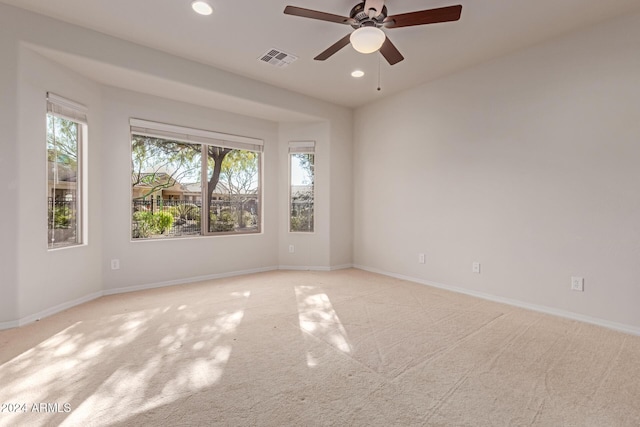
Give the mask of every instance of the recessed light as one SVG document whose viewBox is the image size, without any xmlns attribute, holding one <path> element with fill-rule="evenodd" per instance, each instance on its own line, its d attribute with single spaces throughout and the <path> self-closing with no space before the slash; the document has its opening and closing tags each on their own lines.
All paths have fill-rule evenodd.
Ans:
<svg viewBox="0 0 640 427">
<path fill-rule="evenodd" d="M 197 13 L 203 15 L 211 15 L 213 11 L 213 9 L 211 5 L 206 1 L 202 0 L 196 0 L 191 3 L 191 5 L 193 10 Z"/>
<path fill-rule="evenodd" d="M 365 73 L 361 70 L 356 70 L 351 73 L 351 76 L 355 78 L 359 78 L 365 75 Z"/>
</svg>

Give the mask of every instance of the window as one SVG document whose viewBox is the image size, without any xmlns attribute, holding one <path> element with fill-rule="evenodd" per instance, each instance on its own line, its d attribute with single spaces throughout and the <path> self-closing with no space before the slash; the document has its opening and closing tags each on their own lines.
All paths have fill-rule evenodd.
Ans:
<svg viewBox="0 0 640 427">
<path fill-rule="evenodd" d="M 132 159 L 132 220 L 131 225 L 132 239 L 164 238 L 230 234 L 260 233 L 261 224 L 261 157 L 263 142 L 256 139 L 135 119 L 131 119 Z"/>
<path fill-rule="evenodd" d="M 83 154 L 87 129 L 86 107 L 51 93 L 47 93 L 46 133 L 47 145 L 47 196 L 48 218 L 48 248 L 53 249 L 82 244 L 84 239 L 83 232 L 83 199 L 82 195 L 83 187 Z"/>
<path fill-rule="evenodd" d="M 301 142 L 289 142 L 290 186 L 290 205 L 289 228 L 290 232 L 314 232 L 314 159 L 315 143 L 312 141 L 305 141 Z"/>
</svg>

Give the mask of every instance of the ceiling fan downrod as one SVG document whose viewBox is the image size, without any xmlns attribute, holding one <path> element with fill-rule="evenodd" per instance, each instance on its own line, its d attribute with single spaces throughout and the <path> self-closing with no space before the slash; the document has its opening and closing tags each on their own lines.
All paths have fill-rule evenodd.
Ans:
<svg viewBox="0 0 640 427">
<path fill-rule="evenodd" d="M 365 10 L 365 3 L 361 2 L 353 7 L 350 12 L 350 18 L 354 20 L 350 25 L 355 29 L 365 26 L 373 26 L 380 28 L 384 26 L 384 21 L 387 16 L 387 10 L 386 6 L 383 6 L 381 11 L 378 13 L 376 9 Z"/>
</svg>

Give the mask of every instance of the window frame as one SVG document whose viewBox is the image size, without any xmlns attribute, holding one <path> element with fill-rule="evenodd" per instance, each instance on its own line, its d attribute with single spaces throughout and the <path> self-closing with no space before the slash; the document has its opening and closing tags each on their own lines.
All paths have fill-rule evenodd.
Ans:
<svg viewBox="0 0 640 427">
<path fill-rule="evenodd" d="M 76 165 L 75 212 L 75 242 L 67 244 L 55 246 L 55 227 L 51 230 L 49 219 L 47 219 L 47 251 L 73 248 L 88 245 L 88 223 L 87 218 L 88 206 L 87 183 L 87 171 L 88 119 L 88 108 L 81 104 L 50 92 L 46 93 L 46 109 L 45 120 L 46 124 L 45 135 L 47 159 L 46 176 L 47 212 L 49 208 L 50 190 L 48 148 L 49 129 L 48 122 L 50 116 L 54 119 L 60 119 L 72 122 L 76 125 Z M 51 202 L 55 204 L 55 194 Z"/>
<path fill-rule="evenodd" d="M 306 140 L 304 141 L 290 141 L 288 145 L 288 195 L 287 218 L 287 232 L 294 234 L 302 233 L 307 234 L 314 234 L 316 229 L 315 218 L 315 196 L 316 190 L 315 186 L 316 176 L 315 169 L 317 156 L 315 149 L 316 144 L 315 141 Z M 314 165 L 313 175 L 312 204 L 313 204 L 312 217 L 312 230 L 292 230 L 291 220 L 292 204 L 293 200 L 292 193 L 292 155 L 296 154 L 309 154 L 313 155 L 313 167 Z"/>
<path fill-rule="evenodd" d="M 200 213 L 201 220 L 199 234 L 180 236 L 168 236 L 161 238 L 133 238 L 133 218 L 130 216 L 130 241 L 135 242 L 172 240 L 178 239 L 226 236 L 245 236 L 263 233 L 263 173 L 264 141 L 261 139 L 163 123 L 134 118 L 130 118 L 130 153 L 132 157 L 132 143 L 134 135 L 145 136 L 170 141 L 181 142 L 200 146 L 200 179 L 201 185 L 200 196 L 201 200 Z M 202 217 L 207 203 L 211 204 L 207 190 L 208 174 L 208 155 L 207 150 L 209 146 L 247 151 L 257 153 L 257 191 L 255 195 L 258 206 L 256 227 L 250 231 L 209 231 L 210 227 L 209 220 Z M 133 186 L 130 195 L 130 212 L 133 212 Z"/>
</svg>

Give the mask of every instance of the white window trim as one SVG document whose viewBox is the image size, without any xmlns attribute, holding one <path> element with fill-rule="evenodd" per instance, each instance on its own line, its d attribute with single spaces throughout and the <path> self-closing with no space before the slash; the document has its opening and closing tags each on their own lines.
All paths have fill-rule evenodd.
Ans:
<svg viewBox="0 0 640 427">
<path fill-rule="evenodd" d="M 88 124 L 87 118 L 88 108 L 82 104 L 76 102 L 50 92 L 47 92 L 47 111 L 48 113 L 61 118 L 86 125 Z"/>
<path fill-rule="evenodd" d="M 64 250 L 88 245 L 89 238 L 88 227 L 88 174 L 87 170 L 88 158 L 88 108 L 84 105 L 48 91 L 46 95 L 47 105 L 47 114 L 78 123 L 78 168 L 77 175 L 79 179 L 77 183 L 77 192 L 80 198 L 77 208 L 79 212 L 76 217 L 78 238 L 76 243 L 65 246 L 57 247 L 49 247 L 49 242 L 47 238 L 47 251 L 53 251 Z M 46 175 L 48 178 L 48 169 Z M 47 188 L 49 184 L 47 181 Z"/>
<path fill-rule="evenodd" d="M 131 242 L 149 242 L 170 241 L 178 239 L 198 239 L 210 237 L 235 236 L 247 236 L 263 234 L 264 213 L 263 200 L 263 156 L 264 140 L 255 138 L 212 131 L 157 122 L 134 118 L 130 118 L 130 141 L 133 135 L 138 135 L 167 140 L 173 140 L 182 142 L 198 144 L 202 146 L 202 201 L 207 199 L 205 194 L 207 178 L 206 166 L 207 162 L 205 154 L 206 146 L 212 146 L 256 152 L 260 154 L 259 158 L 258 191 L 257 195 L 259 202 L 259 223 L 255 232 L 212 232 L 205 229 L 203 221 L 201 234 L 197 236 L 177 237 L 158 239 L 131 239 L 131 231 L 132 223 L 130 219 L 130 230 L 129 234 Z M 130 200 L 130 211 L 134 208 Z M 131 143 L 130 145 L 130 157 L 131 155 Z"/>
<path fill-rule="evenodd" d="M 163 123 L 131 118 L 130 121 L 131 133 L 151 137 L 174 140 L 190 143 L 198 143 L 226 148 L 238 149 L 257 152 L 263 152 L 264 141 L 260 139 L 211 131 L 185 127 Z"/>
<path fill-rule="evenodd" d="M 299 153 L 315 153 L 315 141 L 291 141 L 288 145 L 288 151 L 290 154 Z"/>
<path fill-rule="evenodd" d="M 292 201 L 291 196 L 291 190 L 292 186 L 291 179 L 291 154 L 314 154 L 314 167 L 315 165 L 315 141 L 309 140 L 303 141 L 290 141 L 288 144 L 288 195 L 287 218 L 287 232 L 291 234 L 314 234 L 316 229 L 315 222 L 315 169 L 314 172 L 314 212 L 313 231 L 291 231 L 291 205 Z"/>
</svg>

